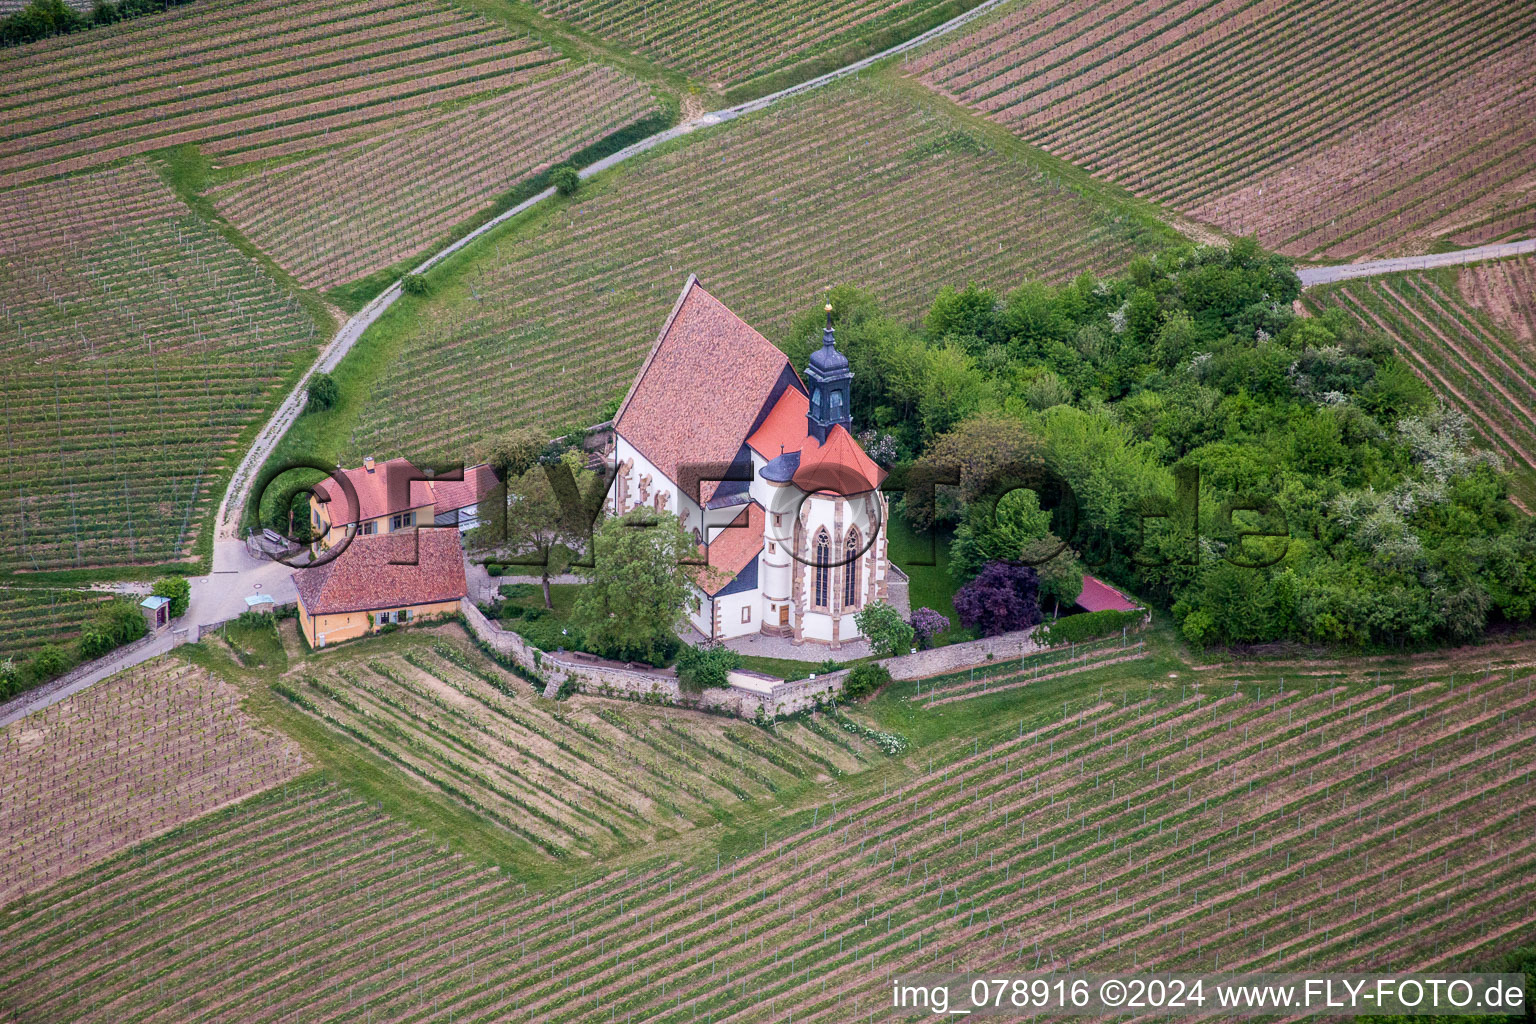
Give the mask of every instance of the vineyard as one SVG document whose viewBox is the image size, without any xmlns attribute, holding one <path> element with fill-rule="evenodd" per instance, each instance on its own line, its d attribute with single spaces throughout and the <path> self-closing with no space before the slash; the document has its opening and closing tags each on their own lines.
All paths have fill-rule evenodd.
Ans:
<svg viewBox="0 0 1536 1024">
<path fill-rule="evenodd" d="M 438 297 L 406 325 L 393 313 L 379 325 L 405 338 L 376 383 L 341 459 L 360 454 L 455 458 L 490 430 L 534 423 L 553 431 L 592 424 L 604 402 L 628 384 L 690 272 L 755 328 L 773 339 L 831 283 L 852 282 L 871 289 L 894 314 L 917 318 L 940 285 L 976 282 L 1007 289 L 1030 277 L 1062 281 L 1087 270 L 1108 271 L 1176 236 L 1138 213 L 1080 193 L 1050 170 L 965 128 L 925 96 L 876 83 L 838 86 L 693 138 L 683 145 L 634 162 L 589 196 L 480 241 L 458 262 Z"/>
<path fill-rule="evenodd" d="M 879 37 L 887 46 L 916 34 L 943 18 L 975 3 L 946 4 L 941 0 L 902 0 L 896 3 L 878 3 L 873 0 L 832 0 L 818 4 L 807 0 L 766 0 L 748 5 L 722 0 L 704 3 L 666 0 L 537 0 L 536 6 L 545 13 L 615 41 L 717 87 L 736 84 L 769 71 L 795 67 L 845 45 Z"/>
<path fill-rule="evenodd" d="M 211 183 L 218 208 L 307 287 L 333 287 L 415 256 L 537 174 L 627 128 L 662 116 L 659 107 L 639 82 L 599 64 L 577 65 L 546 45 L 438 0 L 324 0 L 299 12 L 274 0 L 211 0 L 192 9 L 133 20 L 0 53 L 0 187 L 11 187 L 166 148 L 194 144 L 213 160 Z"/>
<path fill-rule="evenodd" d="M 282 380 L 308 361 L 317 343 L 314 321 L 246 256 L 184 209 L 154 173 L 138 163 L 9 192 L 0 208 L 0 331 L 6 339 L 0 363 L 6 453 L 0 480 L 0 570 L 37 570 L 167 562 L 190 557 L 201 517 L 240 431 L 261 416 Z"/>
<path fill-rule="evenodd" d="M 62 589 L 0 588 L 0 662 L 17 655 L 19 661 L 46 644 L 63 645 L 73 639 L 101 606 L 113 600 L 112 594 Z"/>
<path fill-rule="evenodd" d="M 1389 336 L 1403 359 L 1446 404 L 1461 409 L 1489 447 L 1502 456 L 1505 466 L 1515 474 L 1511 492 L 1526 508 L 1536 508 L 1536 381 L 1530 372 L 1531 297 L 1524 284 L 1531 274 L 1530 260 L 1507 264 L 1486 264 L 1458 272 L 1449 270 L 1414 272 L 1357 280 L 1306 292 L 1303 301 L 1315 310 L 1332 304 L 1341 307 L 1362 324 Z M 1510 316 L 1509 327 L 1499 323 L 1503 316 Z"/>
<path fill-rule="evenodd" d="M 0 904 L 38 889 L 145 839 L 238 799 L 296 777 L 303 769 L 302 758 L 292 742 L 258 730 L 240 709 L 237 693 L 199 668 L 161 658 L 136 667 L 0 730 L 0 832 L 6 853 L 0 871 Z"/>
<path fill-rule="evenodd" d="M 397 119 L 399 126 L 364 140 L 218 186 L 209 192 L 221 211 L 306 286 L 327 288 L 353 280 L 419 253 L 454 226 L 490 206 L 498 196 L 605 137 L 658 112 L 648 92 L 635 81 L 599 65 L 587 65 L 443 115 L 433 110 Z"/>
<path fill-rule="evenodd" d="M 822 716 L 787 726 L 773 736 L 738 721 L 598 701 L 551 711 L 545 702 L 532 700 L 533 688 L 475 654 L 441 640 L 407 649 L 401 656 L 367 659 L 330 667 L 323 673 L 277 684 L 279 693 L 332 728 L 380 754 L 408 776 L 466 806 L 554 857 L 609 852 L 714 822 L 744 801 L 783 797 L 884 760 L 877 747 Z"/>
<path fill-rule="evenodd" d="M 1338 258 L 1421 246 L 1438 237 L 1469 245 L 1530 233 L 1536 225 L 1536 194 L 1531 193 L 1536 98 L 1526 84 L 1536 63 L 1536 9 L 1486 0 L 1382 2 L 1319 8 L 1256 0 L 1139 4 L 1125 0 L 1051 0 L 1019 6 L 960 38 L 938 44 L 907 63 L 907 70 L 935 89 L 985 112 L 1037 145 L 1142 194 L 1290 255 Z"/>
<path fill-rule="evenodd" d="M 192 9 L 126 21 L 114 26 L 25 46 L 0 56 L 0 172 L 11 185 L 78 170 L 167 147 L 191 143 L 231 164 L 291 154 L 368 136 L 416 112 L 522 84 L 548 73 L 561 58 L 537 40 L 512 37 L 494 24 L 433 0 L 325 0 L 298 10 L 278 0 L 211 0 Z"/>
<path fill-rule="evenodd" d="M 851 777 L 852 793 L 800 808 L 791 821 L 712 856 L 617 866 L 556 891 L 531 890 L 397 825 L 333 786 L 285 787 L 147 844 L 12 907 L 0 934 L 10 964 L 0 996 L 22 1019 L 204 1022 L 239 1018 L 390 1021 L 506 1019 L 848 1021 L 882 1019 L 892 974 L 923 969 L 1192 971 L 1425 969 L 1476 964 L 1530 935 L 1536 837 L 1524 815 L 1535 812 L 1536 707 L 1529 646 L 1515 646 L 1486 662 L 1486 652 L 1374 662 L 1268 662 L 1258 674 L 1239 666 L 1180 672 L 1180 678 L 1041 691 L 1027 704 L 996 694 L 977 734 L 955 734 L 910 754 L 905 770 Z M 881 715 L 940 715 L 886 698 Z"/>
</svg>

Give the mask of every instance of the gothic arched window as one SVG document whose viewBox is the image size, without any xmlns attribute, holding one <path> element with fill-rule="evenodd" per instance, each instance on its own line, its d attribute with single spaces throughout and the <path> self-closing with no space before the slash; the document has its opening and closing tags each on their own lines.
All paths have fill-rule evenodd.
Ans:
<svg viewBox="0 0 1536 1024">
<path fill-rule="evenodd" d="M 857 529 L 851 529 L 848 534 L 845 546 L 843 601 L 844 607 L 855 607 L 858 603 L 860 538 Z"/>
<path fill-rule="evenodd" d="M 813 582 L 813 605 L 820 607 L 829 606 L 830 540 L 824 528 L 815 538 Z"/>
</svg>

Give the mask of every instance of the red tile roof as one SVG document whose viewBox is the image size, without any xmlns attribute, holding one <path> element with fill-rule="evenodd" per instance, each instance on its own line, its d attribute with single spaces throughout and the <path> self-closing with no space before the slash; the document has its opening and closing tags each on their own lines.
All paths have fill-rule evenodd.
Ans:
<svg viewBox="0 0 1536 1024">
<path fill-rule="evenodd" d="M 429 487 L 434 498 L 434 512 L 439 514 L 464 508 L 478 503 L 497 483 L 494 472 L 489 465 L 480 464 L 465 468 L 462 480 L 435 479 L 430 482 Z"/>
<path fill-rule="evenodd" d="M 747 439 L 747 445 L 766 459 L 771 460 L 785 453 L 799 451 L 808 439 L 807 417 L 809 406 L 807 397 L 796 389 L 790 388 L 784 392 L 758 430 Z"/>
<path fill-rule="evenodd" d="M 1085 574 L 1083 578 L 1083 588 L 1075 603 L 1090 613 L 1105 610 L 1127 611 L 1138 610 L 1141 606 L 1133 602 L 1122 593 L 1097 578 Z"/>
<path fill-rule="evenodd" d="M 341 554 L 324 564 L 292 573 L 304 611 L 313 615 L 401 608 L 457 600 L 467 595 L 464 561 L 457 530 L 451 528 L 429 529 L 354 537 Z"/>
<path fill-rule="evenodd" d="M 433 497 L 425 479 L 410 479 L 421 474 L 408 459 L 400 458 L 376 464 L 371 471 L 362 467 L 336 471 L 351 484 L 350 492 L 331 477 L 314 486 L 315 497 L 326 504 L 326 515 L 332 525 L 346 525 L 433 504 Z"/>
<path fill-rule="evenodd" d="M 823 445 L 811 437 L 806 438 L 798 468 L 793 477 L 794 485 L 807 492 L 829 491 L 846 497 L 876 489 L 885 476 L 884 471 L 867 455 L 842 425 L 832 426 Z"/>
<path fill-rule="evenodd" d="M 673 482 L 679 482 L 679 467 L 702 464 L 732 463 L 789 363 L 783 353 L 706 291 L 691 275 L 616 418 L 616 431 Z M 718 482 L 704 481 L 700 489 L 703 502 L 712 497 Z"/>
<path fill-rule="evenodd" d="M 695 580 L 706 593 L 713 595 L 732 582 L 734 578 L 754 560 L 763 549 L 765 516 L 761 506 L 753 501 L 734 519 L 729 527 L 718 529 L 707 550 L 704 545 L 699 545 L 699 557 L 707 559 L 708 565 L 697 567 L 694 573 Z"/>
<path fill-rule="evenodd" d="M 372 472 L 363 467 L 338 471 L 351 485 L 361 509 L 355 507 L 346 489 L 331 478 L 321 482 L 313 488 L 317 498 L 326 504 L 327 518 L 334 527 L 370 520 L 415 508 L 434 506 L 434 512 L 451 511 L 475 504 L 496 482 L 491 468 L 484 464 L 465 468 L 463 481 L 417 479 L 423 475 L 408 459 L 399 458 L 375 464 Z"/>
</svg>

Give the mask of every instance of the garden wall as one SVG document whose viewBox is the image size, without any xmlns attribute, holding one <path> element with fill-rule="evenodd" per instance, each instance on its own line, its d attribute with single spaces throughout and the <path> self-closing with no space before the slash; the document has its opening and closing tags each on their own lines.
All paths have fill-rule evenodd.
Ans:
<svg viewBox="0 0 1536 1024">
<path fill-rule="evenodd" d="M 940 647 L 887 659 L 882 662 L 895 680 L 909 680 L 929 677 L 988 663 L 999 663 L 1014 658 L 1020 658 L 1044 648 L 1032 637 L 1037 627 L 1001 634 L 997 636 Z"/>
<path fill-rule="evenodd" d="M 649 701 L 736 715 L 747 718 L 783 716 L 813 707 L 839 694 L 849 669 L 793 681 L 776 681 L 753 687 L 736 683 L 696 695 L 684 693 L 674 671 L 636 668 L 577 653 L 558 655 L 538 651 L 513 632 L 504 630 L 488 619 L 468 597 L 461 600 L 461 609 L 469 629 L 484 642 L 545 682 L 545 694 L 553 698 L 568 681 L 581 692 L 597 695 Z M 913 680 L 985 664 L 996 664 L 1043 649 L 1033 640 L 1033 628 L 891 658 L 882 662 L 896 680 Z"/>
</svg>

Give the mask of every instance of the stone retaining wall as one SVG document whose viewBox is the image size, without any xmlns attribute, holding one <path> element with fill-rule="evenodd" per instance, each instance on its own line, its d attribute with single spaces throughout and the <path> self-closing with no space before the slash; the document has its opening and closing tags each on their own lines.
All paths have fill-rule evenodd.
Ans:
<svg viewBox="0 0 1536 1024">
<path fill-rule="evenodd" d="M 461 600 L 461 608 L 469 630 L 499 653 L 510 658 L 545 684 L 545 694 L 553 698 L 568 681 L 587 694 L 670 704 L 749 718 L 785 716 L 811 708 L 840 694 L 848 669 L 799 680 L 773 682 L 764 691 L 735 684 L 696 695 L 683 692 L 674 670 L 655 670 L 630 667 L 578 654 L 557 655 L 538 651 L 517 635 L 491 622 L 468 597 Z M 1045 649 L 1034 641 L 1034 628 L 890 658 L 882 662 L 895 680 L 914 680 L 988 664 L 998 664 Z"/>
</svg>

